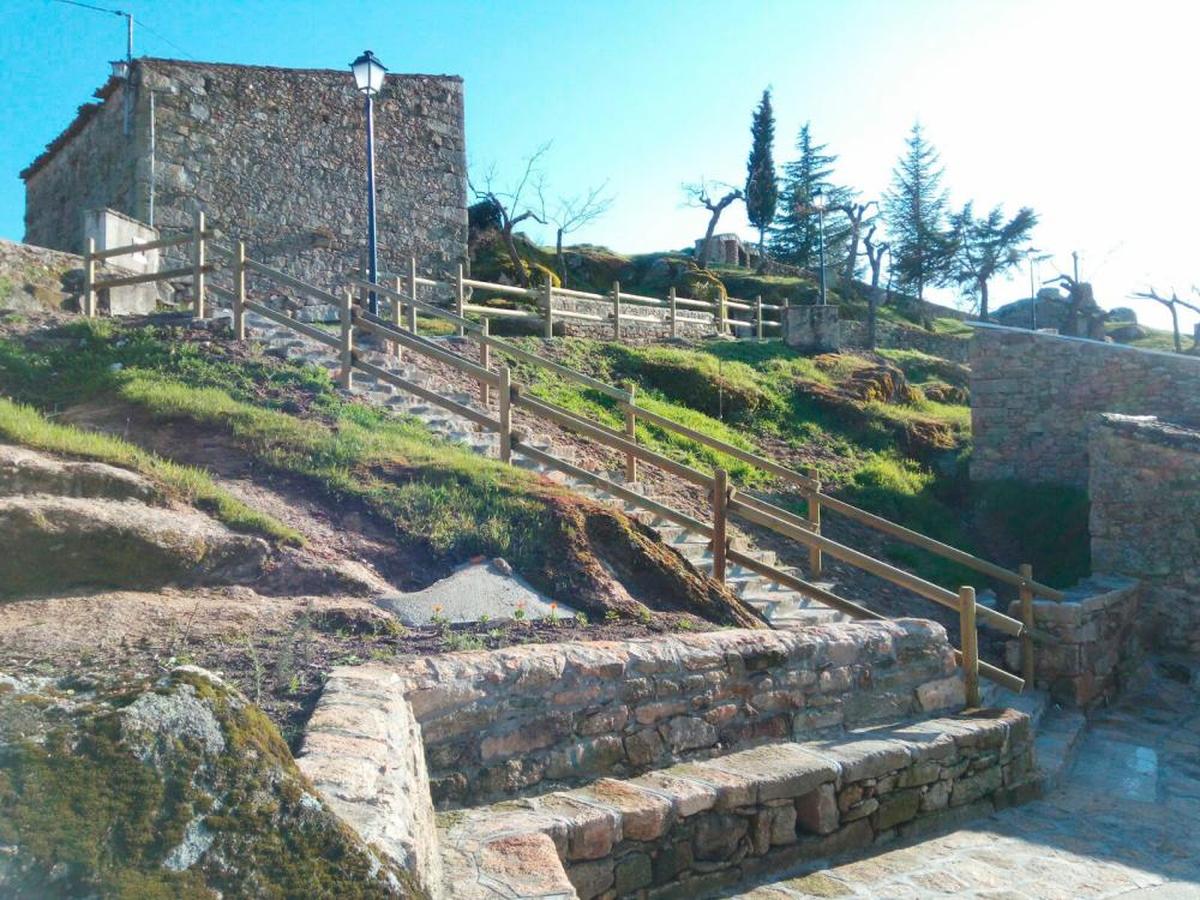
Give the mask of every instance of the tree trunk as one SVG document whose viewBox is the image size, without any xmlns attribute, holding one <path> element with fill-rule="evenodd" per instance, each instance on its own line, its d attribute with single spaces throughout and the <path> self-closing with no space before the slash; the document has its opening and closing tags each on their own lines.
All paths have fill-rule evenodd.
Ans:
<svg viewBox="0 0 1200 900">
<path fill-rule="evenodd" d="M 719 208 L 712 211 L 701 250 L 700 256 L 697 262 L 700 269 L 707 268 L 711 242 L 716 226 L 723 210 Z"/>
<path fill-rule="evenodd" d="M 766 258 L 764 250 L 765 242 L 765 228 L 759 228 L 758 254 L 759 252 L 757 270 L 758 274 L 763 274 L 766 270 Z"/>
<path fill-rule="evenodd" d="M 502 229 L 502 235 L 507 252 L 514 267 L 519 284 L 523 287 L 530 288 L 530 280 L 526 271 L 524 262 L 520 256 L 514 241 L 512 226 L 509 225 Z"/>
<path fill-rule="evenodd" d="M 986 279 L 980 279 L 978 283 L 980 291 L 980 320 L 986 323 L 989 319 L 989 304 L 988 283 Z"/>
<path fill-rule="evenodd" d="M 1169 305 L 1172 318 L 1174 345 L 1176 353 L 1182 353 L 1182 346 L 1178 315 L 1176 305 L 1173 303 Z"/>
<path fill-rule="evenodd" d="M 880 302 L 879 280 L 880 274 L 880 268 L 878 264 L 872 263 L 872 280 L 868 304 L 867 341 L 868 350 L 875 351 L 877 342 L 877 315 Z"/>
<path fill-rule="evenodd" d="M 845 269 L 843 273 L 843 299 L 848 298 L 851 291 L 857 259 L 862 216 L 851 217 L 851 229 L 849 247 Z"/>
</svg>

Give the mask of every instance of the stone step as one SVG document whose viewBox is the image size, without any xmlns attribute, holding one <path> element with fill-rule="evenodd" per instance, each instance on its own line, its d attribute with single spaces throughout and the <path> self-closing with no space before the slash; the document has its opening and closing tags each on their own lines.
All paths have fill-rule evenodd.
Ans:
<svg viewBox="0 0 1200 900">
<path fill-rule="evenodd" d="M 1027 717 L 1017 712 L 989 710 L 987 716 L 957 715 L 894 727 L 857 730 L 822 741 L 773 743 L 704 760 L 675 765 L 623 780 L 602 778 L 584 787 L 440 815 L 438 832 L 445 881 L 460 897 L 576 896 L 584 900 L 605 896 L 705 897 L 737 885 L 749 885 L 809 861 L 887 841 L 921 835 L 946 823 L 987 813 L 1031 793 L 1033 747 Z"/>
</svg>

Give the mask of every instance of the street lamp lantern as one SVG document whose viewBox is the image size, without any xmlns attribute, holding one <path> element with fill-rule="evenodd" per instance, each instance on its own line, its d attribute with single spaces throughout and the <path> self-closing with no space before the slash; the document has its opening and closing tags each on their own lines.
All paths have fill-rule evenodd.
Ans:
<svg viewBox="0 0 1200 900">
<path fill-rule="evenodd" d="M 381 90 L 385 74 L 387 70 L 379 61 L 371 51 L 367 50 L 350 64 L 355 79 L 357 90 L 369 96 L 373 96 Z"/>
<path fill-rule="evenodd" d="M 382 89 L 386 69 L 368 49 L 350 64 L 357 88 L 365 97 L 366 145 L 367 164 L 368 242 L 368 279 L 371 284 L 376 284 L 378 275 L 377 260 L 374 134 L 373 98 Z M 372 315 L 378 315 L 378 300 L 376 292 L 372 290 L 368 296 L 368 309 Z"/>
<path fill-rule="evenodd" d="M 812 195 L 811 204 L 818 214 L 819 232 L 819 261 L 820 305 L 827 306 L 827 284 L 825 250 L 824 215 L 827 205 L 825 195 L 819 187 Z"/>
</svg>

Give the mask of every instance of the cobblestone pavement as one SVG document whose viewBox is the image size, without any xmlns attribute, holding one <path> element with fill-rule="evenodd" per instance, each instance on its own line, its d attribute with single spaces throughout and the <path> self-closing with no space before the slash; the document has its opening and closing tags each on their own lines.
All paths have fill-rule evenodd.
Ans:
<svg viewBox="0 0 1200 900">
<path fill-rule="evenodd" d="M 896 900 L 944 895 L 997 900 L 1069 900 L 1121 896 L 1177 900 L 1200 897 L 1200 684 L 1187 685 L 1163 676 L 1160 669 L 1118 705 L 1095 714 L 1061 787 L 1039 801 L 989 816 L 943 836 L 889 850 L 864 859 L 813 871 L 738 895 L 745 900 L 784 900 L 788 898 L 845 897 Z"/>
</svg>

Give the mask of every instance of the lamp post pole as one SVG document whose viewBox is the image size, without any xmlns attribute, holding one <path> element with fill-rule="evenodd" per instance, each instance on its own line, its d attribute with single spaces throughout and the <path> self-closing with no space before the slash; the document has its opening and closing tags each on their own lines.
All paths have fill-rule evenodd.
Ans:
<svg viewBox="0 0 1200 900">
<path fill-rule="evenodd" d="M 367 93 L 365 100 L 367 171 L 368 215 L 368 259 L 369 281 L 373 284 L 377 283 L 378 274 L 377 257 L 376 212 L 374 134 L 373 94 Z M 369 294 L 368 307 L 371 315 L 378 315 L 378 300 L 376 292 L 372 290 Z"/>
<path fill-rule="evenodd" d="M 812 202 L 818 213 L 819 231 L 819 260 L 820 270 L 819 274 L 820 292 L 820 305 L 827 306 L 827 284 L 825 250 L 824 219 L 824 214 L 826 203 L 823 193 L 819 190 L 813 195 Z"/>
<path fill-rule="evenodd" d="M 369 49 L 350 64 L 357 88 L 365 97 L 366 150 L 367 162 L 367 208 L 368 280 L 373 285 L 377 283 L 378 275 L 377 256 L 375 171 L 373 98 L 382 88 L 386 69 Z M 368 296 L 368 309 L 372 315 L 378 315 L 378 296 L 372 289 Z"/>
</svg>

